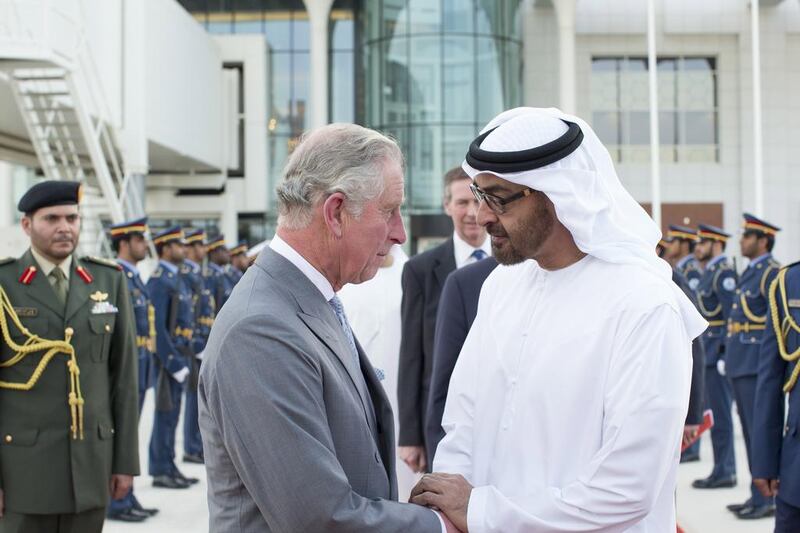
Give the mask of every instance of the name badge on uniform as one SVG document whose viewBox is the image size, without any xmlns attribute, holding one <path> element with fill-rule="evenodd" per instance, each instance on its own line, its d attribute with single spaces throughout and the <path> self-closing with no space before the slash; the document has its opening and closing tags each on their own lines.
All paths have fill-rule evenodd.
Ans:
<svg viewBox="0 0 800 533">
<path fill-rule="evenodd" d="M 107 300 L 109 294 L 98 291 L 90 295 L 90 297 L 95 303 L 90 312 L 92 314 L 101 314 L 118 313 L 118 308 L 109 302 Z"/>
<path fill-rule="evenodd" d="M 38 308 L 26 307 L 14 307 L 14 312 L 20 317 L 34 317 L 38 316 Z"/>
<path fill-rule="evenodd" d="M 788 302 L 788 307 L 799 308 L 800 308 L 800 299 L 789 299 Z"/>
</svg>

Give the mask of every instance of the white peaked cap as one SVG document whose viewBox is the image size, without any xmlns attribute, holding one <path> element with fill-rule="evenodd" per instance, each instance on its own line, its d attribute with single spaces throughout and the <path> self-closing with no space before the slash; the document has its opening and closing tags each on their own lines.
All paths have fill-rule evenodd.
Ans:
<svg viewBox="0 0 800 533">
<path fill-rule="evenodd" d="M 677 284 L 673 283 L 671 266 L 656 255 L 655 248 L 662 235 L 657 225 L 621 184 L 609 154 L 589 125 L 584 121 L 554 108 L 538 108 L 520 107 L 501 113 L 485 126 L 481 134 L 493 129 L 480 144 L 480 149 L 491 152 L 516 152 L 542 146 L 559 138 L 569 130 L 566 122 L 577 124 L 583 134 L 583 140 L 576 150 L 556 162 L 531 170 L 508 173 L 476 169 L 465 161 L 461 166 L 473 180 L 480 173 L 490 173 L 500 178 L 544 193 L 553 202 L 558 219 L 570 232 L 580 250 L 607 262 L 638 265 L 647 269 L 673 287 L 689 339 L 697 337 L 706 329 L 707 323 Z"/>
</svg>

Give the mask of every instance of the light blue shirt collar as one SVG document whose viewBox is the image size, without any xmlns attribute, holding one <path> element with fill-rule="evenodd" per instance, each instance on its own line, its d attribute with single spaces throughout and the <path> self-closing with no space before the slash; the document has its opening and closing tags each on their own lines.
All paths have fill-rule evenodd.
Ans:
<svg viewBox="0 0 800 533">
<path fill-rule="evenodd" d="M 117 257 L 117 262 L 125 267 L 132 272 L 135 276 L 140 276 L 140 273 L 137 267 L 131 263 L 122 259 L 118 258 Z"/>
<path fill-rule="evenodd" d="M 680 259 L 676 265 L 676 267 L 680 270 L 684 269 L 688 263 L 689 263 L 694 259 L 694 255 L 693 254 L 689 254 Z"/>
<path fill-rule="evenodd" d="M 167 261 L 163 260 L 159 260 L 159 265 L 161 266 L 170 272 L 174 274 L 178 274 L 178 266 L 175 265 Z"/>
<path fill-rule="evenodd" d="M 707 269 L 721 262 L 726 260 L 727 258 L 725 254 L 720 254 L 709 261 L 707 265 Z"/>
<path fill-rule="evenodd" d="M 771 253 L 767 252 L 769 253 L 762 254 L 762 255 L 755 258 L 750 261 L 749 265 L 755 265 L 760 262 L 768 259 L 771 255 Z"/>
<path fill-rule="evenodd" d="M 195 262 L 189 259 L 184 259 L 184 262 L 188 265 L 189 265 L 193 272 L 197 272 L 200 268 L 199 265 Z"/>
</svg>

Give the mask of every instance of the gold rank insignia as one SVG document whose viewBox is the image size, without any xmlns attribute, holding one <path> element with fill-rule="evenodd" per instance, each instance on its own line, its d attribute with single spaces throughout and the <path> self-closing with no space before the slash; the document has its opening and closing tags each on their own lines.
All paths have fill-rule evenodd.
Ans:
<svg viewBox="0 0 800 533">
<path fill-rule="evenodd" d="M 100 291 L 96 291 L 96 292 L 90 295 L 90 299 L 94 301 L 95 302 L 102 302 L 108 299 L 108 293 L 105 293 Z"/>
</svg>

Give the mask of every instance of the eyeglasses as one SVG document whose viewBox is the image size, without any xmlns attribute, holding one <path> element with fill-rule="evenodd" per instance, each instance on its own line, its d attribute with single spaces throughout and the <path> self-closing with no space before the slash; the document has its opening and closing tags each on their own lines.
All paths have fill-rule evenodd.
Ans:
<svg viewBox="0 0 800 533">
<path fill-rule="evenodd" d="M 470 184 L 470 189 L 479 203 L 485 201 L 488 207 L 496 214 L 505 214 L 507 204 L 528 196 L 533 192 L 531 188 L 526 188 L 510 196 L 504 198 L 488 193 L 473 183 Z"/>
</svg>

